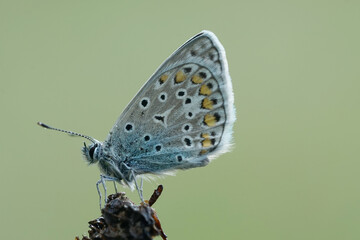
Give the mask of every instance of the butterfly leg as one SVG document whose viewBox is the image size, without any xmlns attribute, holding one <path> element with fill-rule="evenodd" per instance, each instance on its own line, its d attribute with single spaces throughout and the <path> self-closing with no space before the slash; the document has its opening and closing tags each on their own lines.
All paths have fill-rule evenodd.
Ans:
<svg viewBox="0 0 360 240">
<path fill-rule="evenodd" d="M 140 197 L 141 201 L 144 202 L 143 197 L 143 179 L 144 178 L 140 177 L 140 187 L 137 189 Z"/>
<path fill-rule="evenodd" d="M 141 180 L 140 187 L 141 194 L 143 197 L 143 179 L 141 176 Z"/>
<path fill-rule="evenodd" d="M 117 182 L 116 178 L 111 177 L 104 175 L 102 175 L 104 189 L 105 193 L 105 197 L 107 197 L 107 194 L 106 181 L 112 181 L 114 185 L 114 188 L 116 193 L 118 192 L 116 184 L 116 180 Z M 105 203 L 107 203 L 107 198 L 105 198 Z"/>
<path fill-rule="evenodd" d="M 105 182 L 104 177 L 103 175 L 100 175 L 100 179 L 101 180 L 97 181 L 96 186 L 98 192 L 99 198 L 99 205 L 101 210 L 102 204 L 101 205 L 102 200 L 102 196 L 101 192 L 99 188 L 99 185 L 102 184 L 104 189 L 105 196 L 106 198 L 107 191 Z"/>
<path fill-rule="evenodd" d="M 142 184 L 143 186 L 142 177 L 141 180 L 141 184 L 139 189 L 139 187 L 135 177 L 134 171 L 132 170 L 131 169 L 131 173 L 134 180 L 135 185 L 139 195 L 141 201 L 144 202 L 143 196 L 142 193 Z"/>
<path fill-rule="evenodd" d="M 122 174 L 120 170 L 119 173 L 119 174 L 124 181 L 130 186 L 130 182 L 134 181 L 135 185 L 141 201 L 144 202 L 143 196 L 142 193 L 143 181 L 141 177 L 141 184 L 139 188 L 137 181 L 136 180 L 135 173 L 133 169 L 123 162 L 122 161 L 121 165 L 128 174 L 127 173 L 127 177 Z"/>
<path fill-rule="evenodd" d="M 116 186 L 116 181 L 113 181 L 115 192 L 116 193 L 118 193 L 117 184 Z"/>
<path fill-rule="evenodd" d="M 101 174 L 100 176 L 100 180 L 96 183 L 96 187 L 98 192 L 99 198 L 99 200 L 100 210 L 101 208 L 102 195 L 100 190 L 99 186 L 101 183 L 104 189 L 105 199 L 104 201 L 106 205 L 107 201 L 107 192 L 106 181 L 113 181 L 116 194 L 118 192 L 116 184 L 116 179 L 111 177 L 106 176 Z"/>
</svg>

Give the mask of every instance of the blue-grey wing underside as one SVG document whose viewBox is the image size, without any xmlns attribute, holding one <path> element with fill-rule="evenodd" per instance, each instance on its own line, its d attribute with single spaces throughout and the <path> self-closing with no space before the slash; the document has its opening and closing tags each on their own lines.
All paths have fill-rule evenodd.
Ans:
<svg viewBox="0 0 360 240">
<path fill-rule="evenodd" d="M 203 31 L 188 41 L 171 55 L 150 78 L 128 105 L 115 124 L 105 142 L 113 155 L 123 160 L 126 165 L 133 169 L 136 174 L 149 173 L 161 173 L 178 169 L 183 169 L 204 166 L 213 158 L 220 153 L 227 151 L 231 141 L 232 127 L 235 117 L 234 103 L 231 80 L 228 72 L 228 68 L 224 49 L 214 34 L 208 31 Z"/>
</svg>

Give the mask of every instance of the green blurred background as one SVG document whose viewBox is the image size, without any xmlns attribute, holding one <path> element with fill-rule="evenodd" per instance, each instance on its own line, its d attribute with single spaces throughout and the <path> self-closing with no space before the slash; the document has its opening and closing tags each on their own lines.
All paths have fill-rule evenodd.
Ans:
<svg viewBox="0 0 360 240">
<path fill-rule="evenodd" d="M 149 196 L 158 184 L 164 184 L 164 193 L 154 206 L 169 239 L 244 239 L 248 240 L 343 239 L 360 239 L 360 127 L 359 98 L 360 78 L 360 1 L 125 1 L 119 0 L 97 1 L 90 0 L 64 1 L 0 1 L 0 95 L 1 105 L 0 226 L 2 239 L 71 239 L 88 231 L 87 221 L 99 216 L 98 199 L 95 187 L 99 172 L 96 166 L 87 167 L 81 156 L 83 140 L 44 130 L 35 124 L 38 120 L 62 128 L 77 131 L 103 140 L 121 112 L 138 90 L 166 57 L 189 38 L 204 29 L 214 31 L 226 49 L 234 88 L 237 117 L 234 132 L 234 150 L 223 155 L 204 168 L 180 172 L 176 176 L 145 183 L 145 196 Z M 133 200 L 138 200 L 137 193 L 123 188 Z"/>
</svg>

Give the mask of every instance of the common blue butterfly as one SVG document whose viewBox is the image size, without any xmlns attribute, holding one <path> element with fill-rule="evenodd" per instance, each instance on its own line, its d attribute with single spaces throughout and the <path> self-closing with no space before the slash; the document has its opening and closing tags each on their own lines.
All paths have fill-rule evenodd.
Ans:
<svg viewBox="0 0 360 240">
<path fill-rule="evenodd" d="M 233 91 L 224 49 L 214 33 L 207 31 L 203 31 L 186 42 L 167 59 L 161 65 L 140 90 L 127 106 L 114 125 L 105 141 L 101 142 L 91 137 L 69 131 L 54 128 L 42 123 L 37 123 L 42 127 L 84 137 L 93 142 L 88 146 L 84 145 L 82 151 L 89 164 L 97 163 L 102 173 L 101 179 L 97 184 L 103 183 L 105 190 L 105 179 L 127 184 L 131 187 L 135 184 L 142 200 L 142 183 L 139 187 L 135 178 L 143 174 L 164 174 L 179 169 L 186 169 L 205 166 L 218 155 L 227 151 L 231 143 L 232 131 L 235 115 Z"/>
</svg>

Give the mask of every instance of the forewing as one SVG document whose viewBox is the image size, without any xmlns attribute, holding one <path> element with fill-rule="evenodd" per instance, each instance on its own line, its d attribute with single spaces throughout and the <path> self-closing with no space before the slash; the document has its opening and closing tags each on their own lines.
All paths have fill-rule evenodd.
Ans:
<svg viewBox="0 0 360 240">
<path fill-rule="evenodd" d="M 159 173 L 176 169 L 182 169 L 203 166 L 218 154 L 227 151 L 230 144 L 233 124 L 235 117 L 234 103 L 231 80 L 229 74 L 224 48 L 213 33 L 208 31 L 203 31 L 189 40 L 171 55 L 150 78 L 128 105 L 117 121 L 105 142 L 113 155 L 117 156 L 121 159 L 138 174 L 145 173 Z"/>
</svg>

